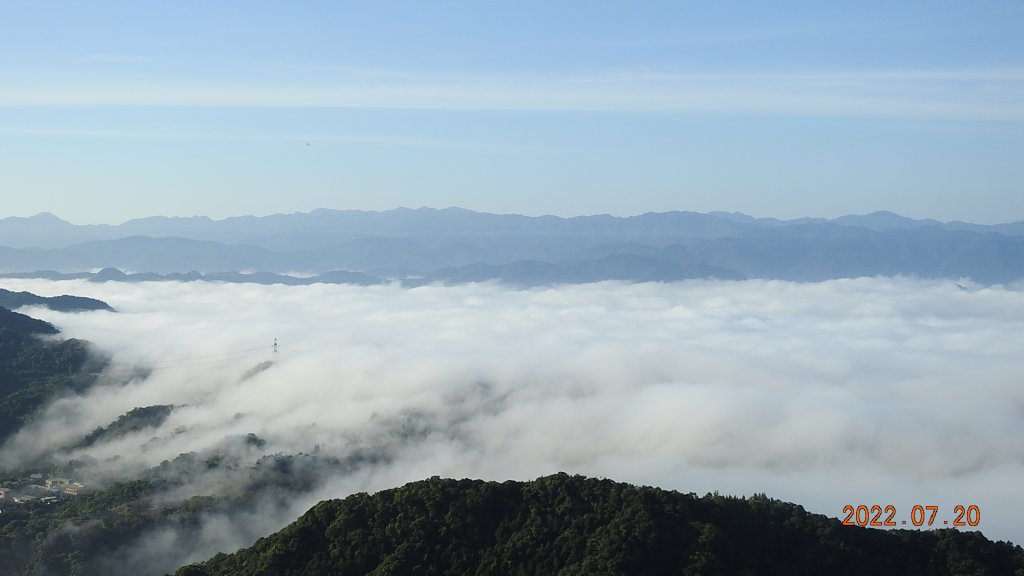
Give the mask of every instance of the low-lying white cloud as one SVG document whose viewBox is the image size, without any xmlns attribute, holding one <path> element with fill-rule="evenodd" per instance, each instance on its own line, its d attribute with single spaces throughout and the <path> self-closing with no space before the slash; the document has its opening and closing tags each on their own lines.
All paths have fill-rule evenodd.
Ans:
<svg viewBox="0 0 1024 576">
<path fill-rule="evenodd" d="M 161 428 L 68 454 L 118 462 L 107 474 L 132 473 L 187 452 L 215 447 L 227 437 L 255 433 L 268 443 L 249 455 L 320 451 L 343 458 L 367 452 L 386 456 L 370 466 L 356 467 L 272 518 L 268 532 L 317 499 L 385 488 L 433 475 L 495 479 L 527 479 L 561 470 L 687 491 L 749 494 L 757 492 L 803 504 L 812 511 L 841 517 L 844 504 L 894 505 L 907 521 L 913 505 L 938 505 L 950 521 L 954 505 L 979 505 L 986 536 L 1024 542 L 1019 486 L 1024 485 L 1024 396 L 1020 334 L 1024 333 L 1024 292 L 998 287 L 964 291 L 951 282 L 904 279 L 857 279 L 808 284 L 763 281 L 650 284 L 605 283 L 516 291 L 491 284 L 418 288 L 317 285 L 297 287 L 204 283 L 114 283 L 10 281 L 8 288 L 48 295 L 67 293 L 102 298 L 120 313 L 60 313 L 36 308 L 25 311 L 55 323 L 67 336 L 88 339 L 113 356 L 112 384 L 55 404 L 43 420 L 4 447 L 0 462 L 52 450 L 52 443 L 103 426 L 135 406 L 181 404 Z M 114 376 L 134 365 L 153 367 L 148 378 Z M 218 490 L 223 478 L 193 486 L 194 493 Z M 265 370 L 251 370 L 265 360 L 275 363 Z"/>
</svg>

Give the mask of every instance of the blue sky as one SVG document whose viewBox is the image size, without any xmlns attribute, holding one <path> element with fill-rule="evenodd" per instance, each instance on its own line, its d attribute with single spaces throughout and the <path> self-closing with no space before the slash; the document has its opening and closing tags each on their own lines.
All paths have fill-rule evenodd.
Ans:
<svg viewBox="0 0 1024 576">
<path fill-rule="evenodd" d="M 225 216 L 303 211 L 319 208 L 358 209 L 455 205 L 482 211 L 569 215 L 603 213 L 626 215 L 665 210 L 740 211 L 762 217 L 836 216 L 885 209 L 911 216 L 990 223 L 1024 218 L 1024 1 L 928 2 L 457 2 L 217 1 L 62 2 L 3 0 L 0 14 L 0 216 L 25 216 L 48 210 L 76 223 L 113 223 L 153 214 Z"/>
</svg>

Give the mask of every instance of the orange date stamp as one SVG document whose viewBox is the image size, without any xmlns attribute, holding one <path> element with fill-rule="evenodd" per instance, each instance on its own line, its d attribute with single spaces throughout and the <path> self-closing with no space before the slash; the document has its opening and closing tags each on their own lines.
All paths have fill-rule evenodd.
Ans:
<svg viewBox="0 0 1024 576">
<path fill-rule="evenodd" d="M 884 506 L 876 505 L 844 505 L 843 510 L 844 517 L 842 521 L 843 525 L 867 527 L 885 527 L 908 526 L 920 527 L 929 526 L 977 527 L 981 520 L 980 508 L 975 505 L 954 505 L 952 518 L 940 517 L 940 507 L 931 505 L 916 505 L 911 508 L 909 520 L 905 519 L 897 520 L 898 515 L 896 506 L 890 505 Z"/>
</svg>

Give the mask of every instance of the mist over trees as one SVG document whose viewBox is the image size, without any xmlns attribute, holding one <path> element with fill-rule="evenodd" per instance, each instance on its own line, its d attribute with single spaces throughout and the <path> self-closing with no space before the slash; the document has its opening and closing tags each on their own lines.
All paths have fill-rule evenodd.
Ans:
<svg viewBox="0 0 1024 576">
<path fill-rule="evenodd" d="M 0 307 L 0 444 L 24 425 L 35 412 L 62 395 L 84 390 L 94 378 L 84 371 L 90 360 L 87 342 L 73 339 L 45 342 L 38 338 L 43 335 L 54 335 L 59 332 L 52 324 Z"/>
</svg>

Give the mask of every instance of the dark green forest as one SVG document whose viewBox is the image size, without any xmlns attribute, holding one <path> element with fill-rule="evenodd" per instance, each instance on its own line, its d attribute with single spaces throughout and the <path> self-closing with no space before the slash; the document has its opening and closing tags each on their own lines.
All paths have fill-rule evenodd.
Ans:
<svg viewBox="0 0 1024 576">
<path fill-rule="evenodd" d="M 530 482 L 429 479 L 372 495 L 362 494 L 318 504 L 292 525 L 232 555 L 220 554 L 205 563 L 181 568 L 176 576 L 292 576 L 432 574 L 443 575 L 592 575 L 596 574 L 677 575 L 931 575 L 1024 575 L 1024 551 L 1018 546 L 988 541 L 979 532 L 882 530 L 842 526 L 838 520 L 806 512 L 802 507 L 759 495 L 748 498 L 687 494 L 559 473 Z"/>
<path fill-rule="evenodd" d="M 0 307 L 0 444 L 20 428 L 36 411 L 60 395 L 80 391 L 88 387 L 92 380 L 87 369 L 91 357 L 86 343 L 76 339 L 44 340 L 39 337 L 57 334 L 57 329 L 49 323 Z"/>
<path fill-rule="evenodd" d="M 52 297 L 43 297 L 24 291 L 16 292 L 0 288 L 0 307 L 14 309 L 24 306 L 37 305 L 44 306 L 53 310 L 69 312 L 99 310 L 114 311 L 110 305 L 100 300 L 79 296 L 63 295 Z"/>
</svg>

